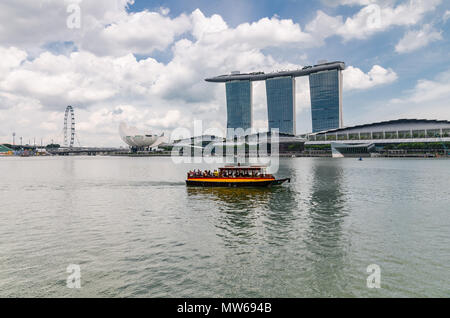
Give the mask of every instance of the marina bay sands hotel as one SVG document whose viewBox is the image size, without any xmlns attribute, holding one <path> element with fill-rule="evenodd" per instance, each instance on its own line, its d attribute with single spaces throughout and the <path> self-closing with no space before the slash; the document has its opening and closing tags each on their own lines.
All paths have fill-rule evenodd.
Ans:
<svg viewBox="0 0 450 318">
<path fill-rule="evenodd" d="M 245 130 L 251 128 L 253 119 L 252 110 L 252 82 L 265 80 L 267 101 L 269 132 L 273 129 L 279 129 L 279 134 L 296 135 L 296 119 L 295 77 L 309 76 L 312 120 L 312 131 L 316 132 L 343 127 L 342 106 L 342 91 L 343 81 L 342 72 L 345 68 L 345 62 L 320 63 L 313 66 L 307 66 L 298 70 L 269 73 L 258 72 L 242 74 L 238 72 L 233 72 L 229 75 L 223 75 L 205 79 L 206 82 L 225 83 L 226 87 L 227 113 L 227 128 L 241 128 Z"/>
</svg>

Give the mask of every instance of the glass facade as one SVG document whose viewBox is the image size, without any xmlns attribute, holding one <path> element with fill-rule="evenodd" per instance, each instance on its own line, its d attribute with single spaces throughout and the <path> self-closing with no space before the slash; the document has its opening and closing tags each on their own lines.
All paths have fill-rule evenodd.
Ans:
<svg viewBox="0 0 450 318">
<path fill-rule="evenodd" d="M 246 130 L 252 127 L 252 83 L 249 81 L 231 81 L 226 83 L 227 114 L 227 128 L 241 128 Z"/>
<path fill-rule="evenodd" d="M 315 73 L 309 75 L 311 102 L 312 124 L 312 131 L 316 132 L 343 127 L 342 126 L 342 74 L 340 70 L 330 70 L 321 72 Z"/>
<path fill-rule="evenodd" d="M 290 77 L 281 77 L 266 80 L 266 91 L 268 112 L 268 116 L 269 132 L 274 128 L 279 129 L 279 133 L 283 133 L 295 135 L 295 79 L 289 76 Z"/>
</svg>

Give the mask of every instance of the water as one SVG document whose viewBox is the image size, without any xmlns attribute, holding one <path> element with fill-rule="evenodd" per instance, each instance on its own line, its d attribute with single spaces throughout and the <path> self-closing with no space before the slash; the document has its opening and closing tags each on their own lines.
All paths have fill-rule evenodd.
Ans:
<svg viewBox="0 0 450 318">
<path fill-rule="evenodd" d="M 0 158 L 0 297 L 87 297 L 420 297 L 450 297 L 450 161 L 442 160 L 350 159 L 293 158 L 281 160 L 279 176 L 292 178 L 292 183 L 270 189 L 208 189 L 186 188 L 184 181 L 186 171 L 201 166 L 173 164 L 169 158 L 79 157 L 53 157 L 49 158 Z M 366 287 L 367 267 L 371 263 L 381 267 L 381 289 L 370 289 Z M 79 264 L 81 269 L 81 289 L 66 288 L 68 264 Z"/>
</svg>

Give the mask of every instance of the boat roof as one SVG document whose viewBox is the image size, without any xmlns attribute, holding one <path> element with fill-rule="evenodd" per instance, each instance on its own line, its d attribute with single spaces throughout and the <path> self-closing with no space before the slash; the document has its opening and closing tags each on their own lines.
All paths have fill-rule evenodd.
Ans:
<svg viewBox="0 0 450 318">
<path fill-rule="evenodd" d="M 259 170 L 267 168 L 266 166 L 226 166 L 224 167 L 218 169 L 220 170 Z"/>
</svg>

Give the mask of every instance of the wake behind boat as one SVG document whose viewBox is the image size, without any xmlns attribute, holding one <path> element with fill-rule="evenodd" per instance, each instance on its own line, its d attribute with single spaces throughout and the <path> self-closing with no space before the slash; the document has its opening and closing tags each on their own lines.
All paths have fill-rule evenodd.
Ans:
<svg viewBox="0 0 450 318">
<path fill-rule="evenodd" d="M 188 172 L 187 176 L 186 185 L 189 186 L 212 187 L 269 187 L 275 185 L 279 185 L 287 181 L 290 182 L 290 178 L 277 179 L 271 174 L 267 174 L 266 167 L 260 166 L 226 166 L 213 171 L 206 171 L 196 170 Z"/>
</svg>

